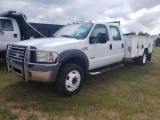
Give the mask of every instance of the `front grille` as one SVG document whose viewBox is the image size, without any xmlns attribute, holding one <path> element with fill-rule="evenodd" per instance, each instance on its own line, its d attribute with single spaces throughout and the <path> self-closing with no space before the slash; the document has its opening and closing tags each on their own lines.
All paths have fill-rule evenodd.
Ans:
<svg viewBox="0 0 160 120">
<path fill-rule="evenodd" d="M 25 54 L 26 47 L 22 46 L 20 46 L 12 45 L 8 47 L 7 55 L 8 57 L 20 62 L 22 62 L 24 58 Z"/>
<path fill-rule="evenodd" d="M 13 67 L 13 71 L 19 74 L 22 74 L 22 71 L 19 69 Z"/>
</svg>

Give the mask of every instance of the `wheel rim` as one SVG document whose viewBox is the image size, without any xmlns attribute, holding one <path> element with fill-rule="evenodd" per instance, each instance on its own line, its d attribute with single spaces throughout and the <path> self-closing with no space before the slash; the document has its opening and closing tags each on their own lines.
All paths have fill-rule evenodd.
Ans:
<svg viewBox="0 0 160 120">
<path fill-rule="evenodd" d="M 71 92 L 75 90 L 79 87 L 81 79 L 80 73 L 76 70 L 72 70 L 74 71 L 69 72 L 66 78 L 66 82 L 65 83 L 67 90 Z"/>
<path fill-rule="evenodd" d="M 147 57 L 145 53 L 144 52 L 143 59 L 143 64 L 145 64 L 146 63 L 146 59 Z"/>
</svg>

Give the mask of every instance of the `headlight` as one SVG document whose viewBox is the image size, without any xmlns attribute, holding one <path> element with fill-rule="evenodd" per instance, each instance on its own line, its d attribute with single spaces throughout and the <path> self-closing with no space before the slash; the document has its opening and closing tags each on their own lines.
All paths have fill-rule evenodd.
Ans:
<svg viewBox="0 0 160 120">
<path fill-rule="evenodd" d="M 59 55 L 55 54 L 57 53 L 51 52 L 37 51 L 36 54 L 36 61 L 39 62 L 54 62 L 54 58 L 55 58 Z"/>
</svg>

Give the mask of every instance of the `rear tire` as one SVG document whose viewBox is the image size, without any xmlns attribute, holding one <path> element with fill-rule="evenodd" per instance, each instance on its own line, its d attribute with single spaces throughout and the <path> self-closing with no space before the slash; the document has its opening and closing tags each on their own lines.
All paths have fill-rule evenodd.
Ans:
<svg viewBox="0 0 160 120">
<path fill-rule="evenodd" d="M 148 52 L 144 51 L 143 55 L 139 57 L 138 58 L 138 64 L 141 65 L 145 65 L 147 60 L 147 53 Z"/>
<path fill-rule="evenodd" d="M 151 61 L 152 55 L 152 53 L 151 53 L 147 55 L 147 60 L 150 61 Z"/>
<path fill-rule="evenodd" d="M 137 57 L 133 59 L 133 63 L 137 65 L 138 63 L 138 58 Z"/>
<path fill-rule="evenodd" d="M 75 94 L 79 92 L 83 84 L 84 80 L 84 73 L 82 69 L 79 65 L 73 64 L 67 64 L 63 66 L 59 73 L 58 78 L 56 82 L 56 87 L 57 91 L 61 93 L 62 95 L 66 96 L 70 96 Z"/>
</svg>

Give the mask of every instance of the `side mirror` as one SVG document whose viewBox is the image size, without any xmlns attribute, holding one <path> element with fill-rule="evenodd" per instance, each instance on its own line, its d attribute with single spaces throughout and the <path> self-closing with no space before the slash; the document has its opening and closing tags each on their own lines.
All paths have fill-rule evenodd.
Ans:
<svg viewBox="0 0 160 120">
<path fill-rule="evenodd" d="M 90 36 L 89 39 L 89 43 L 92 44 L 96 43 L 96 38 L 92 36 Z"/>
<path fill-rule="evenodd" d="M 108 41 L 108 37 L 106 33 L 99 33 L 97 37 L 98 37 L 99 41 L 99 43 L 106 43 Z"/>
</svg>

